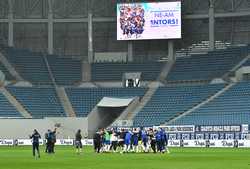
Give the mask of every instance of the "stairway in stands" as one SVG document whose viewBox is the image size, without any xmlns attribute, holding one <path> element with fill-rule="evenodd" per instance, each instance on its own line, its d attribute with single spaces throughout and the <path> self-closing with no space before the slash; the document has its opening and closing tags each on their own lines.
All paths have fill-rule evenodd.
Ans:
<svg viewBox="0 0 250 169">
<path fill-rule="evenodd" d="M 55 90 L 56 88 L 56 92 L 62 106 L 64 110 L 68 117 L 76 117 L 76 113 L 74 111 L 71 103 L 68 97 L 64 88 L 62 87 L 56 87 Z"/>
<path fill-rule="evenodd" d="M 150 83 L 148 87 L 149 87 L 149 88 L 138 104 L 135 108 L 134 110 L 133 110 L 129 113 L 128 113 L 126 118 L 124 119 L 128 120 L 132 120 L 141 109 L 143 109 L 143 108 L 150 100 L 154 94 L 156 90 L 157 90 L 159 86 L 159 82 L 154 82 Z"/>
<path fill-rule="evenodd" d="M 8 101 L 16 110 L 18 112 L 25 118 L 32 118 L 31 114 L 27 111 L 19 101 L 7 90 L 3 87 L 0 90 L 1 93 Z"/>
<path fill-rule="evenodd" d="M 128 107 L 129 110 L 131 110 L 131 112 L 129 112 L 125 118 L 126 120 L 130 120 L 134 119 L 134 118 L 138 112 L 140 112 L 143 108 L 151 99 L 154 94 L 157 90 L 160 85 L 160 82 L 164 82 L 164 80 L 168 75 L 174 63 L 174 61 L 170 61 L 166 62 L 157 78 L 158 81 L 152 82 L 148 85 L 149 88 L 145 94 L 138 103 L 138 106 L 132 105 L 134 107 Z"/>
<path fill-rule="evenodd" d="M 11 75 L 14 77 L 15 77 L 16 80 L 20 81 L 24 81 L 24 80 L 20 75 L 10 63 L 6 57 L 5 56 L 3 52 L 1 50 L 0 53 L 0 61 Z"/>
</svg>

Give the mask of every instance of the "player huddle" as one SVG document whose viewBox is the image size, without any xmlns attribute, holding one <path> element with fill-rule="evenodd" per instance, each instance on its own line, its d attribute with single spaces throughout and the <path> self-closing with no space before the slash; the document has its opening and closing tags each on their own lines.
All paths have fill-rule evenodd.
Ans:
<svg viewBox="0 0 250 169">
<path fill-rule="evenodd" d="M 122 128 L 118 129 L 111 128 L 113 129 L 101 129 L 96 132 L 93 137 L 94 149 L 96 153 L 110 152 L 114 152 L 127 153 L 132 152 L 137 153 L 142 152 L 147 153 L 151 152 L 158 153 L 156 152 L 162 153 L 166 153 L 164 152 L 170 153 L 167 147 L 168 139 L 165 131 L 162 127 L 157 130 L 153 130 L 152 128 L 146 129 L 140 128 L 126 129 Z M 56 129 L 53 131 L 49 130 L 45 135 L 46 141 L 46 153 L 54 153 L 54 147 L 56 140 Z M 36 128 L 33 133 L 30 137 L 32 140 L 32 144 L 33 156 L 36 157 L 36 150 L 39 159 L 40 157 L 39 144 L 39 140 L 41 137 Z M 79 128 L 75 135 L 75 143 L 77 155 L 82 153 L 82 144 L 81 140 L 82 140 L 81 130 Z"/>
<path fill-rule="evenodd" d="M 157 130 L 153 130 L 152 128 L 147 129 L 141 129 L 135 128 L 133 129 L 101 129 L 95 133 L 94 138 L 94 146 L 95 152 L 99 153 L 102 152 L 117 152 L 124 153 L 133 152 L 137 153 L 140 152 L 144 152 L 165 153 L 165 152 L 169 153 L 167 146 L 168 139 L 167 138 L 166 132 L 161 128 Z"/>
</svg>

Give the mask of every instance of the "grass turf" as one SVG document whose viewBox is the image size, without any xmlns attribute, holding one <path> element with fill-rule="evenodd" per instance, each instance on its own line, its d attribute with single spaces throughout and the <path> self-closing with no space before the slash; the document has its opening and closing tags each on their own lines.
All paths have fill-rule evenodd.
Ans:
<svg viewBox="0 0 250 169">
<path fill-rule="evenodd" d="M 3 169 L 250 169 L 250 149 L 212 148 L 170 148 L 171 154 L 151 154 L 153 153 L 145 154 L 141 153 L 137 154 L 129 153 L 131 154 L 120 154 L 118 153 L 114 154 L 110 153 L 106 154 L 97 154 L 93 153 L 92 147 L 84 147 L 84 151 L 82 155 L 76 155 L 74 147 L 56 147 L 56 154 L 52 155 L 45 154 L 43 151 L 41 154 L 41 159 L 34 159 L 31 154 L 31 147 L 0 147 L 0 168 Z M 43 150 L 43 147 L 39 147 Z"/>
</svg>

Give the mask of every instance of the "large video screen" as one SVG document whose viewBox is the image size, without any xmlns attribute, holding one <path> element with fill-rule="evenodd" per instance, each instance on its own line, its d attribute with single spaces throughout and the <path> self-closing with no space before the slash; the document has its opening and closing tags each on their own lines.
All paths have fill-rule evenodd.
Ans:
<svg viewBox="0 0 250 169">
<path fill-rule="evenodd" d="M 132 40 L 155 39 L 176 39 L 181 38 L 181 1 L 175 2 L 165 2 L 143 3 L 117 3 L 117 40 Z"/>
</svg>

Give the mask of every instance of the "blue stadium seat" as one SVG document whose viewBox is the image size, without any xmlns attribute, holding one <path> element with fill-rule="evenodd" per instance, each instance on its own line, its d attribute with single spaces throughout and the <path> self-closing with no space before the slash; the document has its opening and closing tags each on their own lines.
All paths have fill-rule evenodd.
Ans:
<svg viewBox="0 0 250 169">
<path fill-rule="evenodd" d="M 148 126 L 159 125 L 175 117 L 196 105 L 207 99 L 207 98 L 223 88 L 224 84 L 217 84 L 215 85 L 206 85 L 190 86 L 168 87 L 162 87 L 157 90 L 151 99 L 142 110 L 138 113 L 134 119 L 134 126 Z"/>
<path fill-rule="evenodd" d="M 23 49 L 7 48 L 6 51 L 6 57 L 15 68 L 25 80 L 29 81 L 35 84 L 42 84 L 51 83 L 51 78 L 50 80 L 49 74 L 47 69 L 46 64 L 43 57 L 41 53 L 37 53 L 31 52 L 28 50 Z"/>
<path fill-rule="evenodd" d="M 25 80 L 29 81 L 34 84 L 52 84 L 52 81 L 50 76 L 48 70 L 43 54 L 29 51 L 30 50 L 23 49 L 9 48 L 5 48 L 5 53 L 7 57 L 7 58 Z M 47 58 L 54 77 L 58 85 L 72 85 L 77 82 L 81 81 L 81 64 L 80 60 L 76 60 L 69 58 L 60 58 L 59 56 L 55 55 L 48 55 Z M 1 70 L 1 65 L 0 68 Z"/>
<path fill-rule="evenodd" d="M 70 58 L 61 58 L 58 56 L 51 55 L 47 56 L 49 64 L 57 84 L 62 85 L 72 85 L 76 83 L 81 81 L 81 64 L 80 60 L 74 60 Z"/>
<path fill-rule="evenodd" d="M 92 80 L 95 81 L 121 81 L 122 79 L 123 74 L 127 72 L 142 72 L 142 79 L 147 81 L 154 80 L 156 79 L 161 71 L 162 67 L 164 64 L 164 62 L 154 62 L 138 63 L 134 63 L 130 62 L 128 63 L 96 63 L 92 64 Z"/>
<path fill-rule="evenodd" d="M 8 87 L 7 89 L 11 92 L 14 97 L 21 103 L 28 112 L 30 112 L 33 118 L 54 117 L 65 117 L 66 115 L 62 107 L 56 94 L 56 92 L 54 88 L 50 87 Z"/>
<path fill-rule="evenodd" d="M 11 105 L 11 104 L 5 97 L 1 92 L 0 95 L 0 117 L 23 117 L 16 109 L 16 108 L 12 106 L 14 105 Z"/>
<path fill-rule="evenodd" d="M 167 78 L 167 81 L 172 82 L 180 81 L 203 80 L 210 80 L 214 78 L 217 78 L 222 76 L 230 70 L 245 57 L 246 57 L 246 47 L 237 47 L 235 48 L 231 48 L 224 50 L 219 50 L 211 52 L 208 52 L 208 54 L 196 55 L 192 55 L 189 57 L 177 58 L 177 59 Z"/>
<path fill-rule="evenodd" d="M 222 125 L 249 124 L 250 118 L 250 106 L 249 102 L 250 98 L 250 82 L 240 82 L 228 90 L 220 96 L 208 103 L 208 104 L 204 105 L 195 111 L 177 120 L 174 124 L 187 124 L 208 125 Z"/>
</svg>

